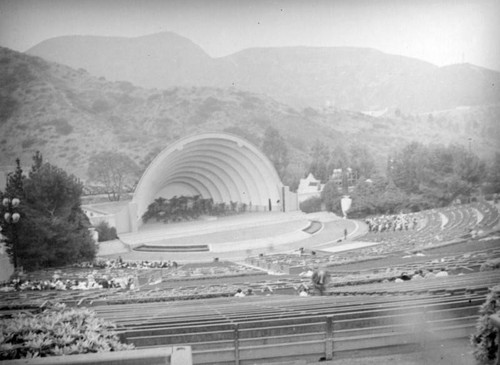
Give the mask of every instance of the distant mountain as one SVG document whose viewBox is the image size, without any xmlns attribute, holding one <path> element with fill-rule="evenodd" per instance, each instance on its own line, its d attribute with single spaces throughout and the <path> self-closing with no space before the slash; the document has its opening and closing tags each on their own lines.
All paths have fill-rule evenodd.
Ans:
<svg viewBox="0 0 500 365">
<path fill-rule="evenodd" d="M 165 32 L 136 38 L 89 36 L 68 36 L 55 38 L 44 41 L 30 49 L 27 53 L 77 69 L 82 68 L 91 74 L 98 77 L 102 76 L 112 81 L 128 81 L 140 86 L 152 88 L 154 87 L 165 88 L 172 86 L 192 86 L 196 81 L 204 78 L 211 71 L 213 60 L 201 48 L 186 38 L 170 32 Z"/>
<path fill-rule="evenodd" d="M 30 49 L 26 53 L 76 68 L 83 68 L 93 75 L 115 81 L 128 81 L 142 87 L 155 88 L 202 86 L 226 88 L 233 86 L 239 89 L 266 95 L 295 107 L 327 107 L 361 111 L 373 111 L 387 108 L 398 109 L 406 113 L 437 111 L 463 106 L 478 106 L 500 103 L 500 73 L 468 64 L 439 67 L 417 59 L 387 54 L 372 49 L 345 47 L 316 48 L 312 47 L 254 48 L 221 58 L 212 58 L 190 40 L 170 32 L 164 32 L 136 38 L 85 36 L 68 36 L 49 39 Z"/>
<path fill-rule="evenodd" d="M 12 165 L 18 156 L 24 165 L 29 165 L 33 151 L 40 150 L 46 159 L 85 180 L 89 158 L 95 152 L 113 150 L 125 153 L 143 167 L 161 150 L 181 137 L 207 131 L 222 131 L 238 134 L 260 147 L 266 127 L 273 126 L 283 136 L 290 151 L 290 176 L 301 177 L 308 165 L 311 148 L 319 140 L 333 149 L 338 146 L 348 149 L 352 145 L 366 146 L 375 158 L 380 168 L 384 170 L 388 154 L 412 140 L 424 142 L 468 144 L 471 137 L 475 151 L 483 157 L 489 157 L 500 149 L 500 106 L 459 108 L 432 114 L 405 114 L 399 110 L 389 109 L 378 119 L 361 113 L 338 110 L 322 110 L 309 107 L 302 109 L 294 108 L 266 96 L 239 90 L 233 87 L 225 89 L 204 87 L 175 87 L 163 90 L 138 88 L 129 82 L 121 81 L 112 82 L 93 76 L 83 69 L 79 70 L 0 47 L 0 165 Z"/>
</svg>

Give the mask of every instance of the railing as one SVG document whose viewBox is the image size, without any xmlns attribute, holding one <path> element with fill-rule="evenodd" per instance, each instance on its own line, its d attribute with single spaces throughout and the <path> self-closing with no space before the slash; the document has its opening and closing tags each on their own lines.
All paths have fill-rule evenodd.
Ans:
<svg viewBox="0 0 500 365">
<path fill-rule="evenodd" d="M 176 346 L 169 347 L 112 352 L 93 353 L 63 356 L 57 356 L 29 359 L 12 360 L 3 362 L 1 364 L 10 365 L 103 365 L 121 365 L 150 364 L 193 365 L 191 350 L 190 346 Z"/>
<path fill-rule="evenodd" d="M 261 302 L 242 302 L 235 308 L 224 305 L 210 308 L 225 313 L 218 318 L 210 311 L 194 308 L 190 315 L 179 318 L 180 308 L 172 307 L 167 313 L 158 308 L 154 323 L 149 323 L 140 318 L 122 333 L 123 340 L 140 347 L 187 345 L 192 347 L 193 364 L 203 365 L 244 365 L 262 361 L 276 362 L 329 360 L 333 358 L 350 356 L 354 353 L 370 353 L 376 351 L 400 351 L 417 347 L 430 338 L 441 339 L 467 338 L 475 329 L 478 308 L 484 301 L 484 295 L 461 295 L 456 296 L 425 296 L 420 298 L 375 300 L 371 306 L 362 301 L 338 299 L 343 305 L 322 299 L 302 302 L 298 300 L 290 308 L 285 301 L 280 301 L 275 305 L 271 302 L 262 307 Z M 155 309 L 149 305 L 147 313 L 155 313 Z"/>
</svg>

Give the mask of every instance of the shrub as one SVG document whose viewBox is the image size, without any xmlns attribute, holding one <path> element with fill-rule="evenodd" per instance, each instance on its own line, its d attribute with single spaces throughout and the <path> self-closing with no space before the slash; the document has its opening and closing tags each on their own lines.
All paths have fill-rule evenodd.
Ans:
<svg viewBox="0 0 500 365">
<path fill-rule="evenodd" d="M 142 217 L 143 222 L 146 223 L 152 219 L 166 223 L 186 221 L 197 219 L 202 215 L 221 216 L 232 214 L 244 213 L 247 209 L 247 205 L 234 202 L 230 202 L 227 204 L 223 202 L 218 203 L 214 203 L 212 198 L 205 199 L 199 195 L 195 196 L 175 196 L 169 199 L 161 197 L 157 198 L 149 205 L 147 210 Z"/>
<path fill-rule="evenodd" d="M 133 345 L 124 344 L 120 342 L 114 329 L 116 325 L 96 317 L 94 312 L 87 309 L 74 308 L 70 309 L 63 304 L 54 304 L 36 314 L 26 313 L 15 314 L 12 318 L 3 320 L 0 324 L 1 335 L 0 352 L 0 360 L 4 360 L 90 353 L 128 350 L 133 349 Z"/>
<path fill-rule="evenodd" d="M 21 142 L 22 149 L 29 148 L 34 145 L 37 141 L 36 138 L 27 138 Z"/>
<path fill-rule="evenodd" d="M 2 123 L 8 120 L 18 108 L 20 104 L 16 99 L 8 95 L 3 95 L 0 99 L 0 123 Z"/>
<path fill-rule="evenodd" d="M 489 316 L 496 313 L 500 313 L 500 286 L 496 286 L 491 289 L 490 293 L 487 297 L 485 303 L 480 307 L 479 314 L 480 315 L 476 325 L 476 333 L 472 335 L 470 340 L 474 350 L 474 356 L 479 363 L 484 364 L 492 362 L 495 358 L 498 349 L 498 345 L 496 341 L 496 336 L 497 336 L 495 327 L 489 323 Z"/>
<path fill-rule="evenodd" d="M 105 112 L 112 108 L 111 107 L 107 101 L 102 99 L 98 99 L 97 101 L 96 99 L 92 105 L 92 110 L 97 113 Z"/>
<path fill-rule="evenodd" d="M 481 271 L 491 271 L 495 270 L 500 269 L 500 258 L 496 258 L 498 259 L 494 259 L 488 260 L 481 265 L 480 270 Z"/>
<path fill-rule="evenodd" d="M 113 240 L 118 238 L 117 234 L 116 229 L 115 227 L 110 227 L 108 223 L 104 221 L 101 221 L 96 227 L 96 231 L 98 232 L 99 236 L 98 241 L 101 242 L 106 241 Z"/>
<path fill-rule="evenodd" d="M 311 213 L 321 211 L 322 199 L 319 197 L 312 197 L 300 203 L 300 210 L 306 213 Z"/>
<path fill-rule="evenodd" d="M 47 123 L 47 125 L 51 125 L 55 127 L 56 132 L 61 135 L 69 135 L 73 130 L 73 125 L 69 124 L 67 120 L 62 118 L 57 118 Z"/>
</svg>

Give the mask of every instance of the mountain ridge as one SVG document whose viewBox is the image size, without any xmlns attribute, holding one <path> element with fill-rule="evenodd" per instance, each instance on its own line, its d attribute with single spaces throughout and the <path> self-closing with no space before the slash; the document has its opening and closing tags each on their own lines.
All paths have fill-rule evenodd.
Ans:
<svg viewBox="0 0 500 365">
<path fill-rule="evenodd" d="M 223 57 L 212 58 L 199 46 L 187 38 L 172 32 L 164 32 L 135 38 L 87 36 L 71 36 L 59 37 L 44 41 L 28 50 L 27 53 L 76 68 L 83 68 L 96 76 L 103 76 L 113 81 L 124 80 L 146 88 L 193 87 L 214 87 L 225 88 L 233 86 L 246 91 L 267 95 L 281 102 L 300 108 L 311 106 L 317 108 L 327 106 L 358 111 L 398 108 L 406 113 L 425 112 L 447 109 L 455 107 L 492 104 L 500 102 L 500 72 L 466 64 L 439 67 L 428 62 L 409 57 L 388 54 L 372 48 L 344 47 L 257 47 L 245 49 Z M 452 80 L 448 75 L 449 67 L 458 71 Z M 96 44 L 104 39 L 112 46 L 102 47 Z M 82 39 L 88 43 L 85 47 L 81 46 Z M 488 85 L 496 85 L 491 89 Z"/>
<path fill-rule="evenodd" d="M 290 151 L 289 184 L 303 175 L 308 167 L 311 148 L 319 141 L 332 148 L 337 147 L 365 146 L 375 158 L 382 172 L 389 154 L 411 140 L 426 143 L 457 143 L 466 146 L 473 139 L 476 152 L 482 157 L 490 157 L 499 150 L 500 128 L 497 122 L 500 117 L 500 106 L 456 108 L 441 113 L 408 114 L 396 109 L 388 109 L 385 114 L 375 118 L 356 112 L 332 108 L 295 108 L 264 95 L 253 93 L 235 88 L 185 87 L 174 87 L 162 90 L 140 88 L 127 81 L 108 81 L 102 77 L 97 77 L 82 69 L 73 68 L 0 47 L 0 165 L 12 165 L 16 158 L 21 158 L 22 164 L 29 164 L 34 151 L 39 150 L 47 160 L 86 180 L 89 157 L 96 152 L 114 150 L 126 154 L 143 168 L 161 150 L 182 137 L 202 132 L 217 131 L 235 133 L 261 148 L 265 129 L 271 126 L 279 131 Z"/>
</svg>

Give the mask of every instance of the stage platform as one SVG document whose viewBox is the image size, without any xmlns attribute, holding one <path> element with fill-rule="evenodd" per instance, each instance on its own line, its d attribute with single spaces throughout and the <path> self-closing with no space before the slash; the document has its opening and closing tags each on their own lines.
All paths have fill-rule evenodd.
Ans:
<svg viewBox="0 0 500 365">
<path fill-rule="evenodd" d="M 211 218 L 195 221 L 170 224 L 158 223 L 145 224 L 135 233 L 120 234 L 120 241 L 100 243 L 99 257 L 121 257 L 125 260 L 174 260 L 178 262 L 209 261 L 215 258 L 233 260 L 243 260 L 248 256 L 264 253 L 290 252 L 299 248 L 326 250 L 339 246 L 344 242 L 343 250 L 356 248 L 373 243 L 353 241 L 366 232 L 365 224 L 357 221 L 342 219 L 331 213 L 324 212 L 309 214 L 298 212 L 287 213 L 277 212 L 261 212 L 217 218 Z M 344 241 L 344 229 L 348 229 L 348 240 Z"/>
</svg>

